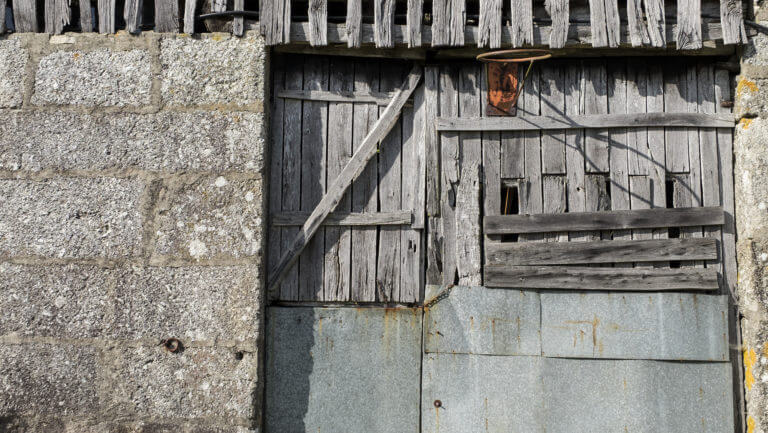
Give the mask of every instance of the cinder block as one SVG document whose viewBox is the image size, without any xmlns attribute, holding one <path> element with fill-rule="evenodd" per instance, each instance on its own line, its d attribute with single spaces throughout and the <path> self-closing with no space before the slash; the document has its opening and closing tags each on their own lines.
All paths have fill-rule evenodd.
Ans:
<svg viewBox="0 0 768 433">
<path fill-rule="evenodd" d="M 43 57 L 40 61 L 36 72 L 34 93 L 31 102 L 36 105 L 54 104 L 59 105 L 104 106 L 139 106 L 151 104 L 151 87 L 152 83 L 150 54 L 145 50 L 134 50 L 126 51 L 102 49 L 90 52 L 72 51 L 58 51 Z"/>
<path fill-rule="evenodd" d="M 96 356 L 93 348 L 84 346 L 38 344 L 0 345 L 0 417 L 5 416 L 33 415 L 38 416 L 51 414 L 60 415 L 73 415 L 96 412 L 98 408 L 98 400 L 96 390 Z"/>
<path fill-rule="evenodd" d="M 265 70 L 265 47 L 262 38 L 254 35 L 243 38 L 237 38 L 216 34 L 200 38 L 178 37 L 166 37 L 161 40 L 160 62 L 162 67 L 162 84 L 161 89 L 163 101 L 167 104 L 187 106 L 219 104 L 234 105 L 252 105 L 263 101 Z"/>
<path fill-rule="evenodd" d="M 104 354 L 104 363 L 110 362 L 102 378 L 104 386 L 112 390 L 105 398 L 104 405 L 114 409 L 116 413 L 139 417 L 159 417 L 166 419 L 216 417 L 234 424 L 252 417 L 256 408 L 257 372 L 256 353 L 245 352 L 238 356 L 236 351 L 229 349 L 189 348 L 180 353 L 171 353 L 160 347 L 142 347 L 138 348 L 119 348 Z"/>
<path fill-rule="evenodd" d="M 153 171 L 199 170 L 219 170 L 260 171 L 263 164 L 264 143 L 263 114 L 253 113 L 166 112 L 154 114 L 110 114 L 92 115 L 58 111 L 50 112 L 0 112 L 0 170 L 103 170 L 136 168 Z"/>
<path fill-rule="evenodd" d="M 14 108 L 22 105 L 23 97 L 23 82 L 28 56 L 26 49 L 21 48 L 19 40 L 13 39 L 0 41 L 0 108 Z"/>
<path fill-rule="evenodd" d="M 100 258 L 115 259 L 140 255 L 142 246 L 142 217 L 139 209 L 144 187 L 141 181 L 134 179 L 102 178 L 58 178 L 42 181 L 4 179 L 0 181 L 0 235 L 0 257 L 14 257 L 37 256 L 53 258 Z"/>
<path fill-rule="evenodd" d="M 247 258 L 258 260 L 262 249 L 263 195 L 262 181 L 258 179 L 236 179 L 229 175 L 200 177 L 186 182 L 172 184 L 160 197 L 157 242 L 153 258 L 180 258 L 193 261 L 205 259 L 214 259 L 225 260 L 231 258 L 242 259 Z"/>
</svg>

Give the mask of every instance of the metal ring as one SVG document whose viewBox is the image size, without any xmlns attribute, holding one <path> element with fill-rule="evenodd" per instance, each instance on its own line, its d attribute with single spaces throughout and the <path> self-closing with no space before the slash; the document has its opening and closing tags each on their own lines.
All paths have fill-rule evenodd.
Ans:
<svg viewBox="0 0 768 433">
<path fill-rule="evenodd" d="M 482 62 L 505 63 L 518 63 L 548 59 L 552 57 L 552 53 L 550 51 L 541 49 L 514 49 L 508 50 L 494 51 L 480 54 L 476 58 L 477 60 Z M 524 55 L 528 55 L 524 57 L 508 58 L 498 58 L 495 56 L 510 55 Z"/>
</svg>

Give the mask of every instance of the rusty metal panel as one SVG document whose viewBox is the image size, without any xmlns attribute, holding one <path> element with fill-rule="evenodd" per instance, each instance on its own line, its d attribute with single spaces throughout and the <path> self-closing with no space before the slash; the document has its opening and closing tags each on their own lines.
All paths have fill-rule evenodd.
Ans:
<svg viewBox="0 0 768 433">
<path fill-rule="evenodd" d="M 521 356 L 500 356 L 449 354 L 426 354 L 424 359 L 422 409 L 422 428 L 424 433 L 527 432 L 535 433 L 612 432 L 733 432 L 730 363 L 678 363 L 658 361 L 567 359 Z"/>
<path fill-rule="evenodd" d="M 419 416 L 420 351 L 421 346 L 422 314 L 421 309 L 270 307 L 267 316 L 266 409 L 266 431 L 273 433 L 292 432 L 332 433 L 343 432 L 376 432 L 389 433 L 418 432 Z"/>
<path fill-rule="evenodd" d="M 477 287 L 456 286 L 451 288 L 447 296 L 425 310 L 425 353 L 460 353 L 506 355 L 539 355 L 541 351 L 540 335 L 540 313 L 539 294 L 535 292 Z"/>
<path fill-rule="evenodd" d="M 727 361 L 729 357 L 728 344 L 727 297 L 684 293 L 541 293 L 542 313 L 542 355 L 552 357 L 718 361 Z"/>
</svg>

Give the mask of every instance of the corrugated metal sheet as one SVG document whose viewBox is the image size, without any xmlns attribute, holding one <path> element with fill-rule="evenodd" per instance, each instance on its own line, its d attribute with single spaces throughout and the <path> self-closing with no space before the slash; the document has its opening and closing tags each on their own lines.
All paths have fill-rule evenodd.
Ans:
<svg viewBox="0 0 768 433">
<path fill-rule="evenodd" d="M 732 432 L 731 372 L 729 363 L 680 363 L 653 361 L 566 359 L 520 356 L 496 356 L 453 354 L 426 354 L 424 359 L 422 410 L 422 431 L 426 433 L 544 432 L 550 433 L 619 432 Z"/>
<path fill-rule="evenodd" d="M 482 287 L 469 287 L 457 286 L 452 288 L 448 297 L 440 300 L 425 311 L 425 352 L 489 354 L 504 355 L 538 355 L 541 351 L 539 331 L 540 325 L 540 306 L 538 293 L 501 289 L 489 289 Z"/>
<path fill-rule="evenodd" d="M 393 433 L 418 432 L 419 419 L 420 350 L 422 326 L 420 309 L 328 308 L 288 308 L 270 307 L 267 315 L 266 420 L 266 431 L 272 433 L 297 432 L 329 433 L 348 432 L 372 432 Z"/>
<path fill-rule="evenodd" d="M 542 352 L 544 356 L 562 357 L 626 359 L 651 359 L 717 361 L 727 361 L 729 357 L 728 344 L 727 297 L 684 293 L 541 293 L 542 333 Z"/>
</svg>

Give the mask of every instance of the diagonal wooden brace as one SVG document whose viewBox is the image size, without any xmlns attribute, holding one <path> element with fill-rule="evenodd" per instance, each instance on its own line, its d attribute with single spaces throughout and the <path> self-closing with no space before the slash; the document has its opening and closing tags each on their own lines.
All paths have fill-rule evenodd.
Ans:
<svg viewBox="0 0 768 433">
<path fill-rule="evenodd" d="M 367 164 L 377 153 L 377 145 L 392 129 L 400 116 L 401 110 L 422 78 L 422 69 L 420 65 L 415 65 L 404 82 L 396 92 L 379 119 L 337 178 L 330 185 L 320 202 L 312 212 L 286 251 L 282 255 L 278 264 L 271 272 L 268 287 L 269 292 L 275 291 L 286 275 L 291 266 L 296 262 L 299 256 L 328 215 L 334 210 L 342 198 L 346 190 L 365 168 Z"/>
</svg>

